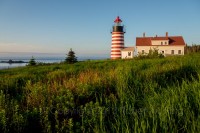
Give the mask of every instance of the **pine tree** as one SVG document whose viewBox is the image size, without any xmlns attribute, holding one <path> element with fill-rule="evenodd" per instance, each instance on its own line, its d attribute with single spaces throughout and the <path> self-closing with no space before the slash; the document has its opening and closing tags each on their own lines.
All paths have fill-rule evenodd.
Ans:
<svg viewBox="0 0 200 133">
<path fill-rule="evenodd" d="M 29 62 L 28 65 L 31 66 L 35 66 L 36 64 L 34 57 L 32 55 L 32 57 Z"/>
<path fill-rule="evenodd" d="M 65 60 L 66 63 L 70 63 L 71 64 L 77 62 L 77 56 L 76 58 L 75 53 L 74 50 L 73 52 L 71 48 L 70 51 L 69 51 Z"/>
</svg>

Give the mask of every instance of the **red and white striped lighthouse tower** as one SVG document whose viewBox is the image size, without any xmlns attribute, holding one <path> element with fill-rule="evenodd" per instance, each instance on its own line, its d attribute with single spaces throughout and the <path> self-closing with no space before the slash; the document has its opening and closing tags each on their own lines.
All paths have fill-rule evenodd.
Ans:
<svg viewBox="0 0 200 133">
<path fill-rule="evenodd" d="M 121 49 L 125 48 L 124 47 L 124 27 L 121 23 L 122 21 L 119 17 L 118 15 L 117 17 L 114 22 L 115 22 L 115 23 L 112 28 L 112 38 L 111 53 L 111 59 L 121 59 Z"/>
</svg>

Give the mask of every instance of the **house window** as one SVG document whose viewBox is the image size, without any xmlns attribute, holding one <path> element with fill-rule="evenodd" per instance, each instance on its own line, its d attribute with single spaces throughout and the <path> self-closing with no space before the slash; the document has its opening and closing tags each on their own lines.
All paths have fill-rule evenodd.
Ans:
<svg viewBox="0 0 200 133">
<path fill-rule="evenodd" d="M 131 52 L 128 52 L 128 56 L 131 56 Z"/>
<path fill-rule="evenodd" d="M 167 45 L 167 42 L 165 42 L 165 45 Z"/>
<path fill-rule="evenodd" d="M 181 54 L 181 50 L 178 50 L 178 54 Z"/>
<path fill-rule="evenodd" d="M 144 50 L 142 50 L 142 54 L 144 54 Z"/>
<path fill-rule="evenodd" d="M 171 54 L 174 54 L 174 50 L 171 50 Z"/>
<path fill-rule="evenodd" d="M 161 45 L 163 45 L 163 42 L 161 42 Z"/>
</svg>

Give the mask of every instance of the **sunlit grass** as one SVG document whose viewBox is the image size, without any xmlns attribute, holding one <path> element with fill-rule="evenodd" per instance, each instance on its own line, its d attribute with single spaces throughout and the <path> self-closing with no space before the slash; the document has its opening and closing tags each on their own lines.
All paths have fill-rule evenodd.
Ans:
<svg viewBox="0 0 200 133">
<path fill-rule="evenodd" d="M 9 69 L 10 70 L 0 70 L 0 132 L 83 132 L 136 132 L 198 132 L 200 129 L 200 80 L 200 61 L 199 63 L 200 54 L 189 54 L 191 55 L 170 57 L 158 59 L 140 59 L 124 60 L 90 61 L 80 62 L 73 64 L 55 64 L 44 66 L 39 66 Z"/>
</svg>

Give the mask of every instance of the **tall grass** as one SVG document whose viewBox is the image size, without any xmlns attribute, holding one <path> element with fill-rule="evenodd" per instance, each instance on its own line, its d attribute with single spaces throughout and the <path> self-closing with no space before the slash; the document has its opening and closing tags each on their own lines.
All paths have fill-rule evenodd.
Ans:
<svg viewBox="0 0 200 133">
<path fill-rule="evenodd" d="M 116 60 L 79 62 L 75 64 L 59 64 L 51 65 L 9 69 L 0 71 L 0 132 L 132 132 L 198 132 L 200 129 L 200 82 L 199 78 L 200 72 L 200 61 L 199 63 L 200 53 L 183 56 L 150 59 Z"/>
</svg>

